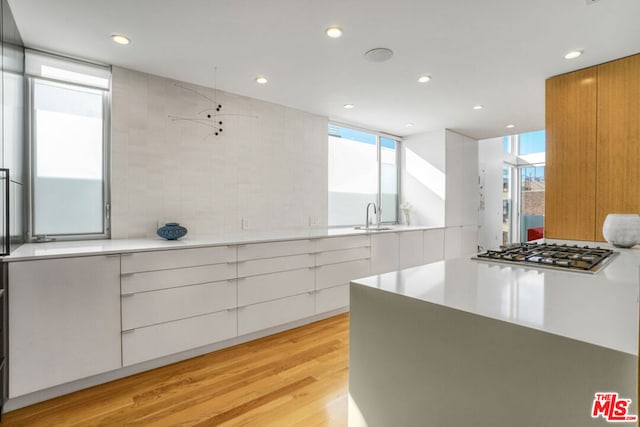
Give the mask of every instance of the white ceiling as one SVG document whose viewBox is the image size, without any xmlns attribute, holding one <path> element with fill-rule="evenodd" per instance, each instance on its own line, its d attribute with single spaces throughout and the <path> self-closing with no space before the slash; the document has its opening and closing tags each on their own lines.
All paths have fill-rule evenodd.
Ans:
<svg viewBox="0 0 640 427">
<path fill-rule="evenodd" d="M 214 67 L 218 66 L 217 85 L 219 89 L 309 111 L 340 121 L 402 136 L 445 128 L 479 139 L 544 128 L 544 80 L 548 77 L 640 52 L 640 0 L 600 0 L 588 6 L 585 0 L 395 0 L 8 0 L 25 45 L 94 60 L 212 87 Z M 373 63 L 362 58 L 365 51 L 378 47 L 392 48 L 395 56 L 387 63 Z M 339 25 L 345 30 L 342 39 L 329 39 L 323 32 L 329 25 Z M 122 47 L 111 42 L 111 33 L 124 33 L 132 39 L 132 45 Z M 572 49 L 584 49 L 585 55 L 573 60 L 565 60 L 562 55 Z M 432 75 L 433 81 L 422 85 L 415 81 L 420 74 Z M 255 76 L 266 75 L 270 83 L 257 86 Z M 347 111 L 341 106 L 352 102 L 356 108 Z M 518 125 L 513 131 L 504 128 L 509 122 Z M 484 110 L 472 110 L 475 104 L 485 104 Z"/>
</svg>

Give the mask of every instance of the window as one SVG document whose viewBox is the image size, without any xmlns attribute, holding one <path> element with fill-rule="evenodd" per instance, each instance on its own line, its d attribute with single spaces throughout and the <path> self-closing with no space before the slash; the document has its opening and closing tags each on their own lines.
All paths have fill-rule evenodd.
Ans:
<svg viewBox="0 0 640 427">
<path fill-rule="evenodd" d="M 69 60 L 35 51 L 26 51 L 26 67 L 29 85 L 30 159 L 30 204 L 29 209 L 30 219 L 29 238 L 36 240 L 48 237 L 67 239 L 109 237 L 108 212 L 109 205 L 108 180 L 108 121 L 110 72 L 107 68 Z"/>
<path fill-rule="evenodd" d="M 544 227 L 545 157 L 545 130 L 504 137 L 503 145 L 506 158 L 503 175 L 505 182 L 503 190 L 503 197 L 505 208 L 503 226 L 503 243 L 522 242 L 538 239 L 543 236 Z"/>
<path fill-rule="evenodd" d="M 379 135 L 375 133 L 352 129 L 330 123 L 328 142 L 329 161 L 328 186 L 329 190 L 328 207 L 328 222 L 330 226 L 363 225 L 366 207 L 369 202 L 374 202 L 379 208 L 378 214 L 381 222 L 390 223 L 397 222 L 398 200 L 398 140 L 388 136 Z"/>
</svg>

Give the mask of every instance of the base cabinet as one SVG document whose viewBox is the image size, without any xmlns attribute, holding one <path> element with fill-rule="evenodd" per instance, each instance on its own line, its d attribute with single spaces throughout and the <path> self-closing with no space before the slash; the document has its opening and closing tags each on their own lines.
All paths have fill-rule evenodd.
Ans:
<svg viewBox="0 0 640 427">
<path fill-rule="evenodd" d="M 119 368 L 121 367 L 120 317 L 120 255 L 14 262 L 9 264 L 9 318 L 10 332 L 9 355 L 9 397 L 15 397 Z"/>
<path fill-rule="evenodd" d="M 342 285 L 336 286 L 317 291 L 316 296 L 316 313 L 323 313 L 349 306 L 349 284 Z"/>
<path fill-rule="evenodd" d="M 315 311 L 315 299 L 314 292 L 307 293 L 238 308 L 238 335 L 248 334 L 254 332 L 308 317 L 313 316 Z"/>
<path fill-rule="evenodd" d="M 122 332 L 122 338 L 123 352 L 122 357 L 124 367 L 145 361 L 210 344 L 235 337 L 236 333 L 236 317 L 235 308 L 219 312 L 160 324 Z"/>
</svg>

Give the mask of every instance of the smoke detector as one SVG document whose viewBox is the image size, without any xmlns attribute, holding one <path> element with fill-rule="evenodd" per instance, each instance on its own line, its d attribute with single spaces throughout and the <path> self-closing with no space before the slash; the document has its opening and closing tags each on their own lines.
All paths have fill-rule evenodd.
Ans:
<svg viewBox="0 0 640 427">
<path fill-rule="evenodd" d="M 368 51 L 363 56 L 368 60 L 372 62 L 384 62 L 390 59 L 393 55 L 393 50 L 386 48 L 375 48 Z"/>
</svg>

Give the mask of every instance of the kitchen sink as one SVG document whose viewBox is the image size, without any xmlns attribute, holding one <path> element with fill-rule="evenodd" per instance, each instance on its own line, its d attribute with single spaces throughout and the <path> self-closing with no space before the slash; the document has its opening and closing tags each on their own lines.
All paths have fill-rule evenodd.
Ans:
<svg viewBox="0 0 640 427">
<path fill-rule="evenodd" d="M 391 227 L 375 226 L 371 226 L 367 227 L 363 226 L 355 226 L 357 227 L 353 227 L 358 230 L 369 231 L 377 231 L 392 230 L 392 228 Z"/>
</svg>

